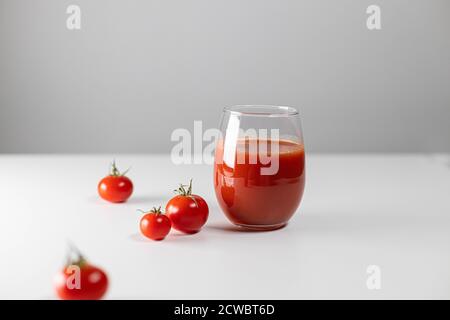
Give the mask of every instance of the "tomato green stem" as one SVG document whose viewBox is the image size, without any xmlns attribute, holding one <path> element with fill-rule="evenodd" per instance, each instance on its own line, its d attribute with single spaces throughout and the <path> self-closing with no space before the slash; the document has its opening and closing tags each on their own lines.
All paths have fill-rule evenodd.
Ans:
<svg viewBox="0 0 450 320">
<path fill-rule="evenodd" d="M 180 185 L 178 189 L 174 190 L 174 192 L 181 196 L 185 196 L 188 197 L 193 200 L 197 208 L 198 206 L 198 204 L 195 198 L 193 197 L 192 192 L 192 179 L 191 177 L 189 184 L 190 185 L 186 185 L 180 184 Z"/>
<path fill-rule="evenodd" d="M 157 207 L 159 208 L 153 207 L 150 211 L 151 213 L 158 214 L 156 215 L 162 214 L 161 210 L 161 206 Z"/>
<path fill-rule="evenodd" d="M 67 254 L 66 265 L 76 265 L 81 266 L 86 263 L 86 260 L 80 250 L 69 240 L 68 239 L 68 244 L 69 250 Z M 72 256 L 73 252 L 76 256 L 76 258 L 73 258 Z"/>
<path fill-rule="evenodd" d="M 112 163 L 111 164 L 110 176 L 118 177 L 123 176 L 127 174 L 131 168 L 132 167 L 130 167 L 122 173 L 118 170 L 115 159 L 114 159 Z"/>
<path fill-rule="evenodd" d="M 144 214 L 151 213 L 159 215 L 159 214 L 163 214 L 161 210 L 161 206 L 160 205 L 157 209 L 157 207 L 153 207 L 150 211 L 146 211 L 139 209 L 137 209 L 137 211 L 142 213 Z"/>
<path fill-rule="evenodd" d="M 191 196 L 192 194 L 192 179 L 191 177 L 189 184 L 190 185 L 186 185 L 180 184 L 179 188 L 174 190 L 174 192 L 182 196 Z"/>
</svg>

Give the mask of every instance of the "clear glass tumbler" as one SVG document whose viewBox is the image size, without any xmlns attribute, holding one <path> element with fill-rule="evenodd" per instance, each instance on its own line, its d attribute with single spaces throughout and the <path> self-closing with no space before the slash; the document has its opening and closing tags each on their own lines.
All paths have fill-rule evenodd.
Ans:
<svg viewBox="0 0 450 320">
<path fill-rule="evenodd" d="M 214 172 L 214 184 L 216 196 L 220 206 L 230 221 L 236 225 L 250 229 L 259 230 L 270 230 L 283 227 L 297 210 L 303 194 L 305 183 L 305 154 L 301 126 L 298 111 L 292 107 L 257 105 L 240 105 L 224 108 L 221 121 L 220 128 L 222 135 L 218 140 L 215 153 Z"/>
</svg>

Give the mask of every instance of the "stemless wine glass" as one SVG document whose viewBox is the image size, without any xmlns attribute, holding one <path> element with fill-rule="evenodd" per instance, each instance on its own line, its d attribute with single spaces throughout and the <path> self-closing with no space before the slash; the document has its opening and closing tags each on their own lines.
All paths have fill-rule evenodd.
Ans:
<svg viewBox="0 0 450 320">
<path fill-rule="evenodd" d="M 218 141 L 216 147 L 214 169 L 214 184 L 216 196 L 220 206 L 230 221 L 236 225 L 250 229 L 261 230 L 270 230 L 283 227 L 297 210 L 303 194 L 305 182 L 305 155 L 300 120 L 297 110 L 291 107 L 258 105 L 240 105 L 224 108 L 221 121 L 220 128 L 222 135 Z"/>
</svg>

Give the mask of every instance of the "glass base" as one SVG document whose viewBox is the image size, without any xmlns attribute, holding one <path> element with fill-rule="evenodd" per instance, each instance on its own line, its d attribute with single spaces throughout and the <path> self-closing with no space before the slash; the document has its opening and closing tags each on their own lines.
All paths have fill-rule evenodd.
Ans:
<svg viewBox="0 0 450 320">
<path fill-rule="evenodd" d="M 287 222 L 271 225 L 253 225 L 234 223 L 234 224 L 239 227 L 247 230 L 254 231 L 270 231 L 280 229 L 286 226 L 287 225 Z"/>
</svg>

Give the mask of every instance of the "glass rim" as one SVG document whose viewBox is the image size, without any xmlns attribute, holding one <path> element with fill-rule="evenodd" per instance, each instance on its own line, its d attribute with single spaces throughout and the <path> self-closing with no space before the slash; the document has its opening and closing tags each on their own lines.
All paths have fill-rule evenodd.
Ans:
<svg viewBox="0 0 450 320">
<path fill-rule="evenodd" d="M 300 113 L 295 108 L 288 106 L 266 105 L 233 105 L 231 106 L 227 106 L 223 108 L 223 113 L 227 112 L 232 114 L 246 116 L 274 117 L 284 117 L 295 116 Z"/>
</svg>

